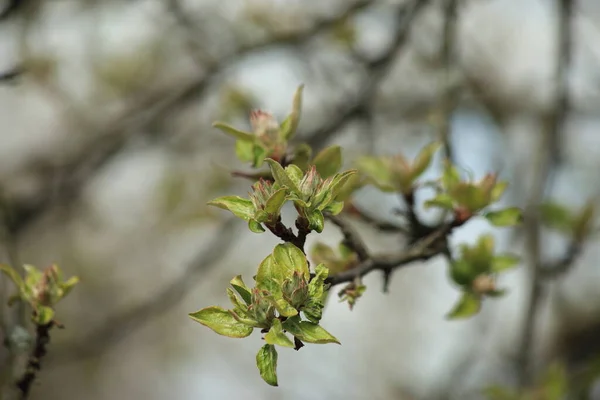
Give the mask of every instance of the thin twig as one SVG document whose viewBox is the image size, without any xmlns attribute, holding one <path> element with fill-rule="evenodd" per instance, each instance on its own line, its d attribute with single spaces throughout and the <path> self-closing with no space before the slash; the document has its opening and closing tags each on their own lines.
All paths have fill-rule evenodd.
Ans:
<svg viewBox="0 0 600 400">
<path fill-rule="evenodd" d="M 34 346 L 28 359 L 26 368 L 22 376 L 17 381 L 16 385 L 21 394 L 21 400 L 26 400 L 29 396 L 30 391 L 37 374 L 41 368 L 41 361 L 47 352 L 47 346 L 50 341 L 50 331 L 54 325 L 54 321 L 44 325 L 36 325 L 36 337 Z"/>
<path fill-rule="evenodd" d="M 359 261 L 365 261 L 369 258 L 369 254 L 365 244 L 362 239 L 353 227 L 347 222 L 339 216 L 334 216 L 330 214 L 326 214 L 325 218 L 330 221 L 338 227 L 342 233 L 344 237 L 343 244 L 354 251 L 357 255 Z"/>
<path fill-rule="evenodd" d="M 554 112 L 547 118 L 548 126 L 547 131 L 542 131 L 542 144 L 538 148 L 536 152 L 539 158 L 534 166 L 535 170 L 532 191 L 526 209 L 525 235 L 531 270 L 529 296 L 518 355 L 518 377 L 520 386 L 524 387 L 531 383 L 533 376 L 533 342 L 535 335 L 536 318 L 543 294 L 543 265 L 541 261 L 541 248 L 540 237 L 541 219 L 539 207 L 544 195 L 553 164 L 552 149 L 564 128 L 565 120 L 568 109 L 568 83 L 567 76 L 571 59 L 572 37 L 571 19 L 574 0 L 560 0 L 560 19 L 557 38 L 559 46 L 556 75 L 557 83 Z"/>
</svg>

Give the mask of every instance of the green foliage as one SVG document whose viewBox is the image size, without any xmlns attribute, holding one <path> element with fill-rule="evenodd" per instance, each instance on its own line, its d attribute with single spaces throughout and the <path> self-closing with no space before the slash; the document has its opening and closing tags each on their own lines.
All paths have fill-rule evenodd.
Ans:
<svg viewBox="0 0 600 400">
<path fill-rule="evenodd" d="M 329 271 L 323 264 L 316 265 L 315 274 L 311 277 L 307 259 L 302 250 L 290 243 L 276 245 L 272 253 L 261 262 L 255 277 L 255 288 L 248 288 L 239 275 L 231 280 L 232 289 L 227 289 L 233 308 L 228 310 L 215 306 L 208 307 L 188 315 L 195 321 L 211 329 L 218 334 L 234 338 L 248 337 L 256 327 L 267 334 L 263 337 L 268 345 L 260 350 L 257 360 L 257 364 L 264 380 L 271 385 L 277 385 L 276 370 L 277 354 L 273 346 L 296 347 L 295 342 L 286 334 L 290 334 L 298 341 L 320 344 L 329 343 L 340 343 L 336 338 L 319 325 L 324 300 L 328 290 L 325 281 Z M 300 314 L 301 312 L 307 320 L 303 320 Z"/>
<path fill-rule="evenodd" d="M 68 295 L 78 281 L 78 277 L 72 277 L 65 281 L 61 269 L 56 265 L 52 265 L 41 271 L 30 265 L 24 265 L 25 275 L 24 280 L 19 273 L 11 267 L 6 265 L 0 265 L 0 271 L 4 272 L 13 282 L 18 290 L 17 298 L 29 304 L 33 310 L 33 320 L 38 325 L 45 325 L 54 320 L 54 306 L 61 300 Z"/>
<path fill-rule="evenodd" d="M 213 126 L 236 139 L 236 156 L 243 162 L 251 162 L 253 167 L 257 168 L 261 166 L 266 158 L 271 158 L 280 162 L 284 156 L 288 148 L 288 141 L 293 138 L 297 130 L 299 123 L 302 104 L 302 99 L 303 85 L 298 87 L 294 97 L 292 111 L 280 125 L 277 121 L 274 116 L 266 112 L 258 110 L 251 113 L 250 118 L 250 122 L 252 126 L 253 132 L 247 132 L 233 127 L 223 122 L 215 122 Z"/>
<path fill-rule="evenodd" d="M 355 266 L 358 262 L 358 258 L 355 252 L 342 243 L 339 244 L 337 252 L 329 246 L 321 242 L 318 242 L 313 245 L 310 256 L 317 263 L 322 263 L 327 266 L 329 273 L 333 275 L 349 269 Z"/>
<path fill-rule="evenodd" d="M 490 235 L 482 235 L 474 246 L 463 244 L 459 246 L 461 255 L 450 264 L 450 276 L 453 282 L 461 288 L 462 296 L 447 317 L 451 319 L 471 317 L 480 310 L 482 301 L 485 296 L 494 297 L 501 296 L 505 292 L 496 288 L 496 275 L 514 268 L 519 264 L 519 258 L 511 254 L 494 254 L 494 238 Z"/>
<path fill-rule="evenodd" d="M 485 397 L 490 400 L 563 400 L 569 393 L 569 379 L 565 367 L 559 363 L 553 363 L 547 369 L 541 378 L 534 386 L 518 391 L 505 388 L 498 386 L 492 386 L 484 390 Z"/>
<path fill-rule="evenodd" d="M 412 163 L 411 163 L 402 155 L 372 157 L 374 156 L 365 156 L 360 158 L 357 162 L 357 167 L 360 172 L 367 177 L 368 182 L 374 185 L 384 192 L 398 192 L 406 194 L 414 191 L 415 186 L 415 182 L 425 171 L 430 166 L 433 156 L 440 146 L 439 142 L 434 142 L 424 147 Z"/>
</svg>

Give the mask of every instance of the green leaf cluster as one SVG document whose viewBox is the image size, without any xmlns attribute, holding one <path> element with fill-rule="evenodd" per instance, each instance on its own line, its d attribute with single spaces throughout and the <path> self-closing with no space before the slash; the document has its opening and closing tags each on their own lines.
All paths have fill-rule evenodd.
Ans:
<svg viewBox="0 0 600 400">
<path fill-rule="evenodd" d="M 440 146 L 440 142 L 433 142 L 423 148 L 412 163 L 410 162 L 401 154 L 393 156 L 366 156 L 362 157 L 357 160 L 357 168 L 361 174 L 365 176 L 368 182 L 374 185 L 384 192 L 397 192 L 405 194 L 412 193 L 415 187 L 415 182 L 427 169 L 430 165 L 434 155 Z"/>
<path fill-rule="evenodd" d="M 250 120 L 253 132 L 247 132 L 233 127 L 223 122 L 214 122 L 213 127 L 217 128 L 236 139 L 236 156 L 243 162 L 251 162 L 253 167 L 257 168 L 261 166 L 266 158 L 271 158 L 278 161 L 282 160 L 287 152 L 288 142 L 296 133 L 299 123 L 302 104 L 302 94 L 304 85 L 300 85 L 296 91 L 293 102 L 292 111 L 280 125 L 272 114 L 259 110 L 253 111 L 250 116 Z"/>
<path fill-rule="evenodd" d="M 267 344 L 262 347 L 257 355 L 257 364 L 262 378 L 271 385 L 277 386 L 277 377 L 276 373 L 277 353 L 275 346 L 298 348 L 298 342 L 317 343 L 340 343 L 336 338 L 319 325 L 327 289 L 325 282 L 329 271 L 323 264 L 319 264 L 311 277 L 307 259 L 303 252 L 291 243 L 277 245 L 272 253 L 262 261 L 254 278 L 256 287 L 249 288 L 238 275 L 230 281 L 232 287 L 227 290 L 233 308 L 228 310 L 214 305 L 190 314 L 192 319 L 208 327 L 218 334 L 234 338 L 248 337 L 256 327 L 265 333 L 264 339 Z"/>
<path fill-rule="evenodd" d="M 25 273 L 24 279 L 13 267 L 5 265 L 0 265 L 0 271 L 4 272 L 13 282 L 16 286 L 18 290 L 18 294 L 11 299 L 11 301 L 20 300 L 24 301 L 32 307 L 33 311 L 33 320 L 38 325 L 45 325 L 53 321 L 54 315 L 54 306 L 68 294 L 79 280 L 77 277 L 72 277 L 65 281 L 61 269 L 56 265 L 52 265 L 41 271 L 35 267 L 30 265 L 24 265 Z"/>
<path fill-rule="evenodd" d="M 467 318 L 475 314 L 480 310 L 483 297 L 495 297 L 503 295 L 505 291 L 496 287 L 496 278 L 498 274 L 514 268 L 519 264 L 519 258 L 511 254 L 494 254 L 495 245 L 493 235 L 482 235 L 474 246 L 464 244 L 460 245 L 460 257 L 453 260 L 450 266 L 450 279 L 460 287 L 463 293 L 458 302 L 447 316 L 451 319 Z"/>
<path fill-rule="evenodd" d="M 321 242 L 316 242 L 311 249 L 310 256 L 315 263 L 324 264 L 328 269 L 330 274 L 334 275 L 351 268 L 358 264 L 359 260 L 357 254 L 351 249 L 341 242 L 336 251 L 331 247 Z"/>
</svg>

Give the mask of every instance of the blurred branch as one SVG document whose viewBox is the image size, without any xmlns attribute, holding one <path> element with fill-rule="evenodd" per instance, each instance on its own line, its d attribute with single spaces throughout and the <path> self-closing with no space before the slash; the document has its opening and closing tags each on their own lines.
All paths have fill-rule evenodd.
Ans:
<svg viewBox="0 0 600 400">
<path fill-rule="evenodd" d="M 190 289 L 196 285 L 198 280 L 209 269 L 226 256 L 235 242 L 235 234 L 238 221 L 234 218 L 228 218 L 221 226 L 217 232 L 212 235 L 212 239 L 188 265 L 183 273 L 174 281 L 146 301 L 111 317 L 101 326 L 95 328 L 78 340 L 74 340 L 59 347 L 52 358 L 58 362 L 73 362 L 98 356 L 120 341 L 177 304 L 183 299 Z"/>
<path fill-rule="evenodd" d="M 47 346 L 50 341 L 50 336 L 49 332 L 55 323 L 51 321 L 50 323 L 43 325 L 38 325 L 36 328 L 36 337 L 34 345 L 28 360 L 26 368 L 23 374 L 19 379 L 16 384 L 17 387 L 21 393 L 20 399 L 24 400 L 28 398 L 33 383 L 37 374 L 41 368 L 41 361 L 47 352 Z"/>
<path fill-rule="evenodd" d="M 340 229 L 344 237 L 343 244 L 354 251 L 357 254 L 359 261 L 366 261 L 369 257 L 367 249 L 363 241 L 358 234 L 354 228 L 347 222 L 339 216 L 334 216 L 330 214 L 326 214 L 325 217 Z"/>
<path fill-rule="evenodd" d="M 11 84 L 15 82 L 24 72 L 24 68 L 21 66 L 15 66 L 15 67 L 8 70 L 0 73 L 0 84 Z"/>
<path fill-rule="evenodd" d="M 343 104 L 344 108 L 336 115 L 330 116 L 324 125 L 315 130 L 304 135 L 304 138 L 312 148 L 322 148 L 328 140 L 354 119 L 368 117 L 372 114 L 371 108 L 374 103 L 376 93 L 380 85 L 392 67 L 397 55 L 406 43 L 410 32 L 410 28 L 414 19 L 430 0 L 414 0 L 397 7 L 396 16 L 398 22 L 393 42 L 385 53 L 375 59 L 364 62 L 364 66 L 367 71 L 369 78 L 357 99 Z"/>
<path fill-rule="evenodd" d="M 440 109 L 440 125 L 439 129 L 440 139 L 442 141 L 446 159 L 451 162 L 455 161 L 451 145 L 450 130 L 452 115 L 458 101 L 459 89 L 458 85 L 451 85 L 452 80 L 451 78 L 454 65 L 454 54 L 456 30 L 458 0 L 446 0 L 444 7 L 444 22 L 442 44 L 442 61 L 444 65 L 442 91 Z"/>
<path fill-rule="evenodd" d="M 543 294 L 542 282 L 544 267 L 541 260 L 541 246 L 540 241 L 541 219 L 539 206 L 543 199 L 553 164 L 557 161 L 553 154 L 558 139 L 565 125 L 565 120 L 568 110 L 568 72 L 572 55 L 572 20 L 573 0 L 560 0 L 558 38 L 559 47 L 556 74 L 557 85 L 554 112 L 546 118 L 547 124 L 547 130 L 541 131 L 542 139 L 537 151 L 537 159 L 534 163 L 534 181 L 532 185 L 531 196 L 526 207 L 525 220 L 525 236 L 530 267 L 530 283 L 529 296 L 518 355 L 518 377 L 520 386 L 525 387 L 532 382 L 534 373 L 533 368 L 533 339 L 535 335 L 536 318 Z"/>
<path fill-rule="evenodd" d="M 39 163 L 38 169 L 43 176 L 44 187 L 40 191 L 40 195 L 24 200 L 20 200 L 14 205 L 16 218 L 14 227 L 16 235 L 55 204 L 68 205 L 77 199 L 83 188 L 93 175 L 119 154 L 133 136 L 149 134 L 146 127 L 154 125 L 184 105 L 205 95 L 210 84 L 225 68 L 229 67 L 239 59 L 253 52 L 271 47 L 297 45 L 336 26 L 341 20 L 374 4 L 375 0 L 360 0 L 353 2 L 335 17 L 323 17 L 315 20 L 310 29 L 275 36 L 262 41 L 242 45 L 235 51 L 219 59 L 205 63 L 203 73 L 170 93 L 166 94 L 162 91 L 151 94 L 130 107 L 110 125 L 98 129 L 90 135 L 94 138 L 85 145 L 69 160 L 59 165 L 49 162 Z"/>
</svg>

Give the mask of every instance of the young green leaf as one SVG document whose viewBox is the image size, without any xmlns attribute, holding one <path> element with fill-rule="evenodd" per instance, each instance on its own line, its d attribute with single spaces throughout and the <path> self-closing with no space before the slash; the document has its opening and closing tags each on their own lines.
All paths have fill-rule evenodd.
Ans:
<svg viewBox="0 0 600 400">
<path fill-rule="evenodd" d="M 325 179 L 336 174 L 340 169 L 342 165 L 342 161 L 341 146 L 331 146 L 324 149 L 314 158 L 313 162 L 316 167 L 317 171 L 322 178 Z"/>
<path fill-rule="evenodd" d="M 36 324 L 39 325 L 45 325 L 49 323 L 53 320 L 54 315 L 54 311 L 52 308 L 45 306 L 41 306 L 41 305 L 36 308 L 35 320 L 34 318 Z"/>
<path fill-rule="evenodd" d="M 464 259 L 457 259 L 452 262 L 450 266 L 450 275 L 453 281 L 460 286 L 468 285 L 475 279 L 479 272 L 473 265 Z"/>
<path fill-rule="evenodd" d="M 392 192 L 397 191 L 393 181 L 391 171 L 389 166 L 382 158 L 369 156 L 363 156 L 357 160 L 356 164 L 359 171 L 368 178 L 369 182 L 373 184 L 381 190 L 385 192 Z"/>
<path fill-rule="evenodd" d="M 265 232 L 265 230 L 261 224 L 257 221 L 253 219 L 248 220 L 248 224 L 249 230 L 253 232 L 254 233 L 261 233 Z"/>
<path fill-rule="evenodd" d="M 235 146 L 235 152 L 238 159 L 242 162 L 250 162 L 254 160 L 254 143 L 249 141 L 243 140 L 237 140 Z"/>
<path fill-rule="evenodd" d="M 264 338 L 267 344 L 274 345 L 278 345 L 284 347 L 294 348 L 295 346 L 291 339 L 283 332 L 281 321 L 278 319 L 274 319 L 271 327 L 267 333 Z"/>
<path fill-rule="evenodd" d="M 499 181 L 501 182 L 497 182 L 491 192 L 491 203 L 496 202 L 501 198 L 505 191 L 508 186 L 508 182 L 504 181 Z"/>
<path fill-rule="evenodd" d="M 282 166 L 276 161 L 272 159 L 266 159 L 265 161 L 269 164 L 272 174 L 275 180 L 280 186 L 288 188 L 292 193 L 298 196 L 301 196 L 301 193 L 297 186 L 286 172 Z"/>
<path fill-rule="evenodd" d="M 4 272 L 13 282 L 18 289 L 21 290 L 21 289 L 24 285 L 24 283 L 22 278 L 16 270 L 11 267 L 7 265 L 0 264 L 0 271 Z"/>
<path fill-rule="evenodd" d="M 274 346 L 269 344 L 265 344 L 258 352 L 256 357 L 256 361 L 258 369 L 263 380 L 267 383 L 272 386 L 278 386 L 277 375 L 276 368 L 277 370 L 277 363 L 278 355 L 276 350 Z"/>
<path fill-rule="evenodd" d="M 325 292 L 324 288 L 324 284 L 325 280 L 328 276 L 329 271 L 325 265 L 321 263 L 315 269 L 316 274 L 309 283 L 308 291 L 310 297 L 321 301 Z"/>
<path fill-rule="evenodd" d="M 293 104 L 293 108 L 291 113 L 284 121 L 281 125 L 281 130 L 283 139 L 287 141 L 291 139 L 295 135 L 299 122 L 302 105 L 302 97 L 304 85 L 302 83 L 297 89 L 294 96 Z"/>
<path fill-rule="evenodd" d="M 273 257 L 283 272 L 282 279 L 291 278 L 295 270 L 301 273 L 307 281 L 310 279 L 310 272 L 308 267 L 308 263 L 304 254 L 300 249 L 291 243 L 287 243 L 283 244 L 278 244 L 273 251 Z"/>
<path fill-rule="evenodd" d="M 542 220 L 546 226 L 566 233 L 570 233 L 572 229 L 572 225 L 573 217 L 571 211 L 566 208 L 566 207 L 554 202 L 546 202 L 540 206 L 540 209 Z"/>
<path fill-rule="evenodd" d="M 278 216 L 283 205 L 286 199 L 286 192 L 285 188 L 281 188 L 273 193 L 270 198 L 266 202 L 264 210 L 267 214 L 274 215 Z"/>
<path fill-rule="evenodd" d="M 250 304 L 251 302 L 251 293 L 250 289 L 246 286 L 242 279 L 241 275 L 237 275 L 229 282 L 232 286 L 238 293 L 242 298 L 246 304 Z"/>
<path fill-rule="evenodd" d="M 316 231 L 314 232 L 320 233 L 323 231 L 324 227 L 324 217 L 321 211 L 317 209 L 316 209 L 311 212 L 309 212 L 307 216 L 309 221 L 309 225 L 310 229 Z"/>
<path fill-rule="evenodd" d="M 211 306 L 190 314 L 189 315 L 193 320 L 206 326 L 218 334 L 234 338 L 243 338 L 249 336 L 252 332 L 253 328 L 238 321 L 234 317 L 229 311 L 217 306 Z"/>
<path fill-rule="evenodd" d="M 424 206 L 426 208 L 436 207 L 448 210 L 454 210 L 454 201 L 452 197 L 447 194 L 443 193 L 439 194 L 432 199 L 425 201 Z"/>
<path fill-rule="evenodd" d="M 212 127 L 219 129 L 225 133 L 233 137 L 242 141 L 251 142 L 255 141 L 255 136 L 251 133 L 242 131 L 235 128 L 223 122 L 218 121 L 213 123 Z"/>
<path fill-rule="evenodd" d="M 510 226 L 517 225 L 522 222 L 522 210 L 516 207 L 511 207 L 502 210 L 496 211 L 490 211 L 485 213 L 484 216 L 492 225 L 500 227 Z"/>
<path fill-rule="evenodd" d="M 491 272 L 498 273 L 506 271 L 515 268 L 519 264 L 520 258 L 514 255 L 507 254 L 501 255 L 496 256 L 492 259 L 491 266 Z"/>
<path fill-rule="evenodd" d="M 479 297 L 473 293 L 468 292 L 464 292 L 461 298 L 452 310 L 447 316 L 448 319 L 461 319 L 468 318 L 478 313 L 481 307 L 481 301 Z"/>
<path fill-rule="evenodd" d="M 227 210 L 231 212 L 236 216 L 248 222 L 254 215 L 255 210 L 251 200 L 242 198 L 238 196 L 223 196 L 225 197 L 220 197 L 209 202 L 207 204 L 221 208 Z"/>
<path fill-rule="evenodd" d="M 332 343 L 340 344 L 340 342 L 332 335 L 319 325 L 311 322 L 302 321 L 297 317 L 289 318 L 283 323 L 283 328 L 300 340 L 309 343 L 321 344 Z"/>
<path fill-rule="evenodd" d="M 412 170 L 411 177 L 413 180 L 421 176 L 430 165 L 434 154 L 441 147 L 441 143 L 437 142 L 433 142 L 424 147 L 420 152 L 414 161 L 412 165 Z"/>
</svg>

